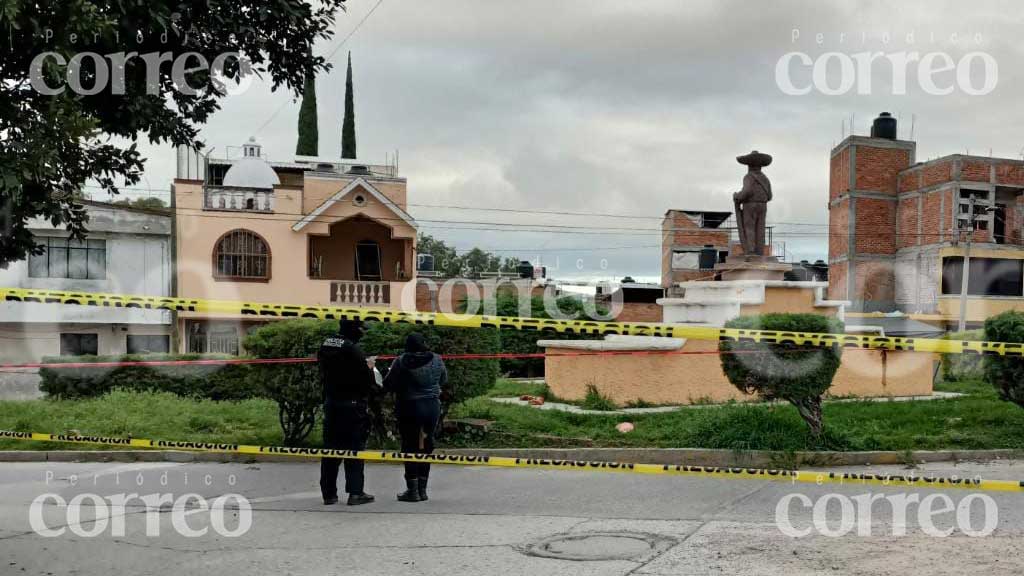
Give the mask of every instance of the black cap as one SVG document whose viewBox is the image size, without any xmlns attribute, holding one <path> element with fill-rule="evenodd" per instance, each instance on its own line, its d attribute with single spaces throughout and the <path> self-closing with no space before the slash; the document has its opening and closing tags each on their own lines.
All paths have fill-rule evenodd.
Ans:
<svg viewBox="0 0 1024 576">
<path fill-rule="evenodd" d="M 350 339 L 357 340 L 363 335 L 364 331 L 363 321 L 359 319 L 341 319 L 339 323 L 339 334 Z"/>
</svg>

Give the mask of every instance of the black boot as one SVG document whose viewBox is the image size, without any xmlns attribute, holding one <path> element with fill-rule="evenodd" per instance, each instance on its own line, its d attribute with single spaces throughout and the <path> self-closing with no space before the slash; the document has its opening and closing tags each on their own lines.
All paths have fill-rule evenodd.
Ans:
<svg viewBox="0 0 1024 576">
<path fill-rule="evenodd" d="M 407 491 L 397 494 L 398 501 L 407 502 L 417 502 L 421 501 L 419 489 L 419 478 L 416 477 L 406 478 Z"/>
<path fill-rule="evenodd" d="M 418 476 L 418 490 L 420 501 L 428 501 L 427 487 L 428 481 L 428 476 Z"/>
</svg>

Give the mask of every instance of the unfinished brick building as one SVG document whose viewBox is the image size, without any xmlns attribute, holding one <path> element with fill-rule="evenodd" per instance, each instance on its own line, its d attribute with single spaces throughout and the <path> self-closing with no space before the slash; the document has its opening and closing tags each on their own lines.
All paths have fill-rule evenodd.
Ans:
<svg viewBox="0 0 1024 576">
<path fill-rule="evenodd" d="M 1024 307 L 1024 235 L 1021 228 L 1024 221 L 1024 161 L 955 154 L 920 163 L 915 161 L 916 142 L 897 139 L 895 120 L 885 113 L 876 120 L 870 136 L 849 136 L 832 150 L 830 161 L 829 206 L 829 298 L 853 301 L 852 311 L 899 311 L 936 315 L 936 320 L 950 321 L 958 314 L 963 256 L 971 196 L 976 200 L 969 289 L 969 320 L 976 322 L 1005 309 Z"/>
<path fill-rule="evenodd" d="M 694 211 L 670 209 L 666 213 L 662 222 L 662 287 L 670 288 L 681 282 L 713 279 L 714 275 L 713 267 L 716 262 L 723 261 L 730 251 L 731 228 L 726 225 L 731 222 L 732 213 L 716 211 Z M 700 253 L 706 246 L 716 252 L 715 257 L 702 263 L 700 259 Z"/>
</svg>

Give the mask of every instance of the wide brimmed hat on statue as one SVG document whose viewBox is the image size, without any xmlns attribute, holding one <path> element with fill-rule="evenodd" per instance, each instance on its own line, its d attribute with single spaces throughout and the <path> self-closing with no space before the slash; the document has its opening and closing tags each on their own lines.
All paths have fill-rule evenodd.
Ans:
<svg viewBox="0 0 1024 576">
<path fill-rule="evenodd" d="M 772 156 L 768 154 L 762 153 L 755 150 L 750 153 L 736 157 L 738 162 L 747 166 L 759 168 L 767 166 L 772 163 Z"/>
</svg>

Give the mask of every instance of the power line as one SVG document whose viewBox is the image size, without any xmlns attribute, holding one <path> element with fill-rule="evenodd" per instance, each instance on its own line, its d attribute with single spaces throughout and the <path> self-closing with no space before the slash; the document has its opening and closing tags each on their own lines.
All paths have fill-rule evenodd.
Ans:
<svg viewBox="0 0 1024 576">
<path fill-rule="evenodd" d="M 726 227 L 713 229 L 687 228 L 642 228 L 514 222 L 502 222 L 478 220 L 418 219 L 415 221 L 423 227 L 462 230 L 509 231 L 567 233 L 619 233 L 627 235 L 658 235 L 666 233 L 677 235 L 703 236 L 715 231 L 730 232 L 736 228 Z M 192 217 L 203 217 L 292 222 L 298 222 L 309 214 L 277 211 L 264 213 L 242 211 L 224 214 L 215 214 L 216 210 L 208 210 L 192 208 L 178 208 L 179 212 L 188 211 Z M 849 232 L 811 231 L 774 231 L 772 237 L 846 237 Z M 947 236 L 949 232 L 919 233 L 909 233 L 893 232 L 891 227 L 882 225 L 870 227 L 860 226 L 861 232 L 872 231 L 885 232 L 895 237 L 922 237 Z M 383 216 L 381 217 L 367 217 L 373 220 L 387 222 L 405 222 L 405 219 L 397 216 Z M 335 224 L 340 220 L 336 218 L 314 218 L 306 222 Z M 518 228 L 523 230 L 513 230 L 497 229 L 491 227 Z M 488 226 L 485 228 L 478 228 L 474 226 Z M 246 216 L 238 216 L 238 212 Z"/>
<path fill-rule="evenodd" d="M 522 214 L 527 215 L 550 215 L 563 216 L 654 220 L 663 221 L 664 217 L 624 214 L 585 212 L 553 211 L 547 210 L 521 209 L 455 205 L 411 203 L 406 203 L 407 207 L 493 212 Z M 802 226 L 827 228 L 830 224 L 824 223 L 790 222 L 769 222 L 768 226 Z M 170 191 L 143 187 L 123 187 L 119 189 L 147 191 L 170 196 Z M 84 187 L 105 190 L 100 186 L 90 185 Z M 367 204 L 374 204 L 383 205 L 383 203 L 368 200 Z M 291 215 L 298 215 L 296 212 Z"/>
<path fill-rule="evenodd" d="M 377 9 L 382 4 L 383 0 L 379 0 L 373 7 L 357 24 L 341 42 L 336 45 L 326 58 L 329 62 L 334 55 L 360 28 Z M 278 107 L 270 116 L 270 117 L 257 128 L 254 134 L 258 134 L 272 122 L 277 116 L 291 101 L 285 99 Z"/>
</svg>

